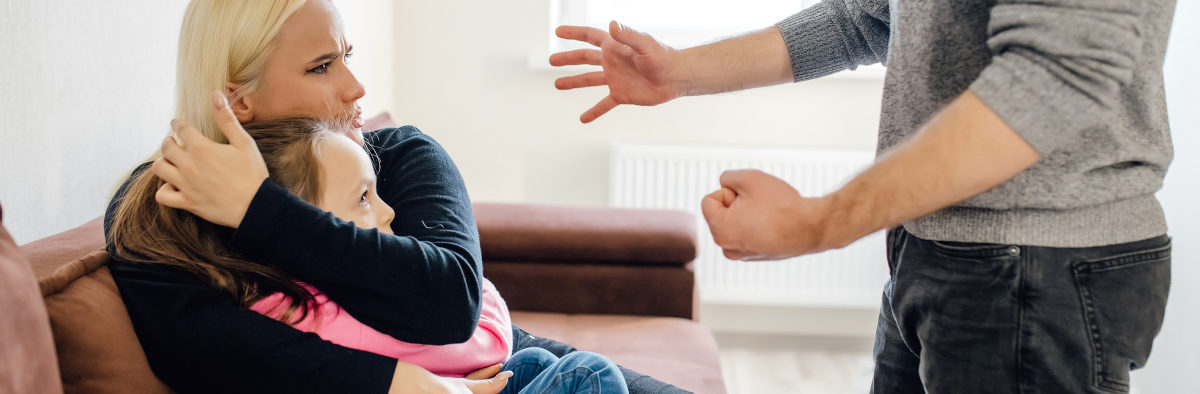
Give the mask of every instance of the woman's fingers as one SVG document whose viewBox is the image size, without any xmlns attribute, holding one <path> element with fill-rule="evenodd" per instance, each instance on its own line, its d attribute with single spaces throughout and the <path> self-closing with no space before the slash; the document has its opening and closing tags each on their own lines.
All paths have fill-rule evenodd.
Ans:
<svg viewBox="0 0 1200 394">
<path fill-rule="evenodd" d="M 187 209 L 189 202 L 184 194 L 180 190 L 170 183 L 166 183 L 158 189 L 155 195 L 155 199 L 159 204 L 173 208 L 180 209 Z"/>
<path fill-rule="evenodd" d="M 601 51 L 594 49 L 579 49 L 570 51 L 555 53 L 550 56 L 549 61 L 551 66 L 584 65 L 601 65 Z"/>
<path fill-rule="evenodd" d="M 164 181 L 170 184 L 177 185 L 183 184 L 184 178 L 176 167 L 164 158 L 159 158 L 153 162 L 150 169 L 153 174 Z"/>
<path fill-rule="evenodd" d="M 212 143 L 206 138 L 196 129 L 185 120 L 178 119 L 174 119 L 171 123 L 173 134 L 172 139 L 177 139 L 177 142 L 182 146 L 184 150 L 206 143 Z"/>
<path fill-rule="evenodd" d="M 177 167 L 189 160 L 186 152 L 182 146 L 177 142 L 179 137 L 171 136 L 167 136 L 164 140 L 160 148 L 162 155 L 168 162 Z"/>
<path fill-rule="evenodd" d="M 476 380 L 487 379 L 496 376 L 497 372 L 498 374 L 502 368 L 502 364 L 497 363 L 493 365 L 483 368 L 466 375 L 465 379 Z"/>
<path fill-rule="evenodd" d="M 479 380 L 466 380 L 464 383 L 473 394 L 497 394 L 506 386 L 509 378 L 513 375 L 513 371 L 504 371 L 489 379 Z"/>
<path fill-rule="evenodd" d="M 606 85 L 607 81 L 604 72 L 599 71 L 572 76 L 557 78 L 555 84 L 556 88 L 562 90 Z"/>
<path fill-rule="evenodd" d="M 582 26 L 571 26 L 565 25 L 556 28 L 556 35 L 561 38 L 579 41 L 587 42 L 599 48 L 608 34 L 602 30 L 594 28 Z"/>
<path fill-rule="evenodd" d="M 212 92 L 213 106 L 213 115 L 216 125 L 224 135 L 231 145 L 240 148 L 244 148 L 247 146 L 254 145 L 253 139 L 244 129 L 233 113 L 224 94 L 218 91 Z"/>
</svg>

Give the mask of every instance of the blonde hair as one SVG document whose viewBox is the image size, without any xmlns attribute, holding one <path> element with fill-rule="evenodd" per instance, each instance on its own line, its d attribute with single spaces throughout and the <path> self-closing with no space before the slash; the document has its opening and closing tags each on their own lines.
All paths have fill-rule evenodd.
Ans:
<svg viewBox="0 0 1200 394">
<path fill-rule="evenodd" d="M 177 62 L 177 106 L 175 118 L 187 121 L 208 138 L 225 144 L 226 140 L 215 124 L 212 115 L 211 95 L 214 90 L 225 92 L 229 82 L 241 85 L 228 98 L 231 103 L 262 87 L 266 61 L 275 48 L 277 34 L 284 23 L 296 10 L 305 4 L 307 0 L 192 0 L 187 9 L 180 32 Z"/>
</svg>

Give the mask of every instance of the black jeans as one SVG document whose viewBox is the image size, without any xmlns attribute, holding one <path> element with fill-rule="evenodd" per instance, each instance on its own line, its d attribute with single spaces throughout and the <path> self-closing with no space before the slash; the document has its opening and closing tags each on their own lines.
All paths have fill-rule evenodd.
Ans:
<svg viewBox="0 0 1200 394">
<path fill-rule="evenodd" d="M 888 260 L 891 277 L 885 286 L 874 348 L 875 368 L 872 393 L 1124 393 L 1129 391 L 1129 371 L 1145 365 L 1153 340 L 1161 328 L 1170 282 L 1170 240 L 1166 235 L 1132 243 L 1086 248 L 1058 248 L 1012 245 L 955 243 L 923 240 L 898 227 L 888 233 Z"/>
<path fill-rule="evenodd" d="M 657 380 L 648 376 L 618 365 L 625 380 L 630 394 L 672 394 L 691 393 L 674 386 Z M 514 353 L 525 348 L 543 348 L 558 357 L 562 357 L 567 354 L 577 350 L 574 346 L 546 338 L 538 337 L 532 335 L 514 325 L 513 329 Z"/>
</svg>

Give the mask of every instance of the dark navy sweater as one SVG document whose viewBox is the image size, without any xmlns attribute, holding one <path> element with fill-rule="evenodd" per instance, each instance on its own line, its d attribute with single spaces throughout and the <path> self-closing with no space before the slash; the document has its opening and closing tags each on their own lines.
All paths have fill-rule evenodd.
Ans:
<svg viewBox="0 0 1200 394">
<path fill-rule="evenodd" d="M 464 182 L 447 153 L 432 139 L 411 126 L 365 133 L 365 141 L 378 154 L 372 159 L 378 174 L 378 191 L 381 198 L 396 209 L 392 235 L 360 229 L 310 205 L 268 179 L 260 187 L 238 228 L 230 232 L 230 248 L 252 261 L 270 264 L 320 289 L 359 320 L 402 341 L 435 345 L 463 342 L 471 336 L 479 318 L 482 274 L 478 234 Z M 337 345 L 237 305 L 234 299 L 191 274 L 163 265 L 131 263 L 114 258 L 109 265 L 143 348 L 156 375 L 178 392 L 281 392 L 296 393 L 387 392 L 397 360 Z M 128 180 L 115 195 L 104 217 L 107 235 L 116 204 L 128 185 Z"/>
</svg>

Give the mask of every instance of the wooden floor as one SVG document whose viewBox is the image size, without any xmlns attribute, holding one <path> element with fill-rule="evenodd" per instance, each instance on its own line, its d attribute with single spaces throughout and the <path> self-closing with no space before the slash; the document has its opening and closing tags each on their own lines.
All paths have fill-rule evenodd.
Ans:
<svg viewBox="0 0 1200 394">
<path fill-rule="evenodd" d="M 725 382 L 730 394 L 791 393 L 830 394 L 859 394 L 868 393 L 873 367 L 871 356 L 872 338 L 831 338 L 723 334 L 717 333 L 716 338 L 719 345 Z"/>
</svg>

